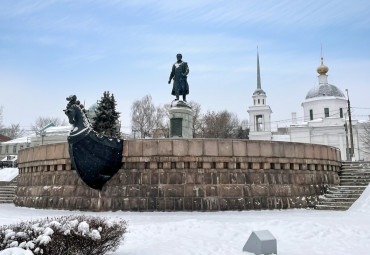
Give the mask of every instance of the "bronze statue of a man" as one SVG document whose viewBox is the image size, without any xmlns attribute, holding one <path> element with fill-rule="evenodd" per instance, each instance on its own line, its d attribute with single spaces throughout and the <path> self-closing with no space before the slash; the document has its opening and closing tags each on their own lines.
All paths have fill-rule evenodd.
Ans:
<svg viewBox="0 0 370 255">
<path fill-rule="evenodd" d="M 189 93 L 189 86 L 187 80 L 187 76 L 189 72 L 189 68 L 187 62 L 183 62 L 182 60 L 182 56 L 181 54 L 176 54 L 177 60 L 178 61 L 173 64 L 171 73 L 169 79 L 168 84 L 170 84 L 172 79 L 174 80 L 173 85 L 172 93 L 171 94 L 176 96 L 175 100 L 179 100 L 179 95 L 182 95 L 184 101 L 186 102 L 186 97 Z"/>
</svg>

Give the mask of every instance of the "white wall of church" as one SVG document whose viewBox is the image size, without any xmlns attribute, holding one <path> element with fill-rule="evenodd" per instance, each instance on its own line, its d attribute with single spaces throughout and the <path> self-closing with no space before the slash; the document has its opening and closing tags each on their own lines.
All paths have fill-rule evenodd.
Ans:
<svg viewBox="0 0 370 255">
<path fill-rule="evenodd" d="M 347 100 L 342 98 L 332 97 L 328 97 L 322 98 L 318 97 L 318 98 L 309 99 L 302 103 L 303 108 L 304 112 L 304 120 L 305 122 L 310 121 L 310 110 L 314 111 L 313 112 L 313 119 L 324 118 L 325 118 L 325 113 L 324 108 L 329 108 L 329 117 L 341 118 L 340 117 L 340 108 L 342 108 L 343 113 L 343 117 L 347 112 Z"/>
</svg>

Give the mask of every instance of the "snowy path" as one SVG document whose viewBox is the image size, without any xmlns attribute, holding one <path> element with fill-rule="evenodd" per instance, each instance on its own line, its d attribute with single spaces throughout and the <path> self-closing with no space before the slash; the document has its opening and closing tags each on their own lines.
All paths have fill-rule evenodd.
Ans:
<svg viewBox="0 0 370 255">
<path fill-rule="evenodd" d="M 300 255 L 331 254 L 341 255 L 370 254 L 370 213 L 362 208 L 361 211 L 334 212 L 330 211 L 300 210 L 225 212 L 178 212 L 168 213 L 154 212 L 148 213 L 126 212 L 113 212 L 97 213 L 89 212 L 85 214 L 114 218 L 119 217 L 129 221 L 129 231 L 126 235 L 125 243 L 114 254 L 140 255 L 145 254 L 228 254 L 246 254 L 241 251 L 252 230 L 269 229 L 278 241 L 278 255 Z M 83 212 L 62 211 L 54 210 L 40 210 L 25 208 L 18 208 L 13 205 L 0 205 L 0 224 L 9 224 L 23 220 L 72 214 L 82 214 Z"/>
</svg>

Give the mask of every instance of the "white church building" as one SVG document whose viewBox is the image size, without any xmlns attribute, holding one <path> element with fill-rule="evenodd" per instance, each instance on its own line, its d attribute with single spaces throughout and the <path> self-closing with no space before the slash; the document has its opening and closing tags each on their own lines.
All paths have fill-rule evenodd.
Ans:
<svg viewBox="0 0 370 255">
<path fill-rule="evenodd" d="M 348 111 L 348 102 L 343 92 L 337 87 L 328 83 L 328 74 L 329 68 L 323 64 L 323 58 L 321 58 L 321 64 L 317 69 L 318 75 L 318 84 L 309 90 L 302 104 L 304 115 L 303 122 L 297 122 L 296 113 L 292 113 L 292 123 L 288 129 L 287 135 L 291 142 L 297 142 L 319 144 L 329 145 L 340 149 L 342 160 L 350 160 L 350 150 L 346 148 L 351 148 L 350 129 Z M 267 105 L 266 98 L 266 94 L 261 88 L 259 60 L 259 56 L 257 51 L 257 87 L 252 97 L 253 103 L 248 110 L 249 115 L 250 131 L 249 140 L 280 140 L 281 136 L 274 134 L 271 129 L 271 108 Z M 362 122 L 352 119 L 353 147 L 353 160 L 370 160 L 370 154 L 366 153 L 365 145 L 362 140 L 364 133 L 364 125 L 370 125 L 370 122 Z"/>
</svg>

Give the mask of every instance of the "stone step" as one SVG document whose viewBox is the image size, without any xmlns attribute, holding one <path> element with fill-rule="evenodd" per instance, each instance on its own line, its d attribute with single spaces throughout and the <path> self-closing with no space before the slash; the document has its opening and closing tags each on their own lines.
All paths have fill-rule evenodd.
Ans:
<svg viewBox="0 0 370 255">
<path fill-rule="evenodd" d="M 370 176 L 345 176 L 343 177 L 344 176 L 340 177 L 341 182 L 343 180 L 361 180 L 365 181 L 370 180 Z"/>
<path fill-rule="evenodd" d="M 360 186 L 354 185 L 342 185 L 338 186 L 333 186 L 328 189 L 329 190 L 344 190 L 353 191 L 357 190 L 362 191 L 366 189 L 367 185 Z"/>
<path fill-rule="evenodd" d="M 13 191 L 1 191 L 0 194 L 0 196 L 4 194 L 4 195 L 7 194 L 7 195 L 10 194 L 15 194 L 15 192 Z"/>
<path fill-rule="evenodd" d="M 346 206 L 350 207 L 353 203 L 354 202 L 343 202 L 345 201 L 338 202 L 322 201 L 323 202 L 319 204 L 321 205 L 332 206 Z"/>
<path fill-rule="evenodd" d="M 345 171 L 369 171 L 370 169 L 370 167 L 342 167 L 340 171 L 340 172 Z"/>
<path fill-rule="evenodd" d="M 0 190 L 0 194 L 4 192 L 6 193 L 10 192 L 15 193 L 15 189 L 3 189 L 5 190 Z"/>
<path fill-rule="evenodd" d="M 356 194 L 346 193 L 332 193 L 334 194 L 327 193 L 329 194 L 325 194 L 324 197 L 329 198 L 353 198 L 358 199 L 361 195 L 361 193 Z"/>
<path fill-rule="evenodd" d="M 368 182 L 364 182 L 358 181 L 355 182 L 351 181 L 344 181 L 342 182 L 341 180 L 340 184 L 342 185 L 346 185 L 359 186 L 363 186 L 368 184 Z"/>
<path fill-rule="evenodd" d="M 8 185 L 10 186 L 0 186 L 0 190 L 5 189 L 15 189 L 18 187 L 16 186 L 12 186 Z"/>
<path fill-rule="evenodd" d="M 352 178 L 350 177 L 359 178 L 370 178 L 370 173 L 345 173 L 343 174 L 342 174 L 338 177 L 343 178 Z"/>
<path fill-rule="evenodd" d="M 361 172 L 368 172 L 370 169 L 370 168 L 343 168 L 338 172 L 358 172 L 356 171 Z"/>
<path fill-rule="evenodd" d="M 341 189 L 343 190 L 334 189 L 336 190 L 332 189 L 334 190 L 327 190 L 327 193 L 330 194 L 362 194 L 363 192 L 363 190 L 347 190 Z"/>
<path fill-rule="evenodd" d="M 347 197 L 339 198 L 332 198 L 328 197 L 324 196 L 326 197 L 320 198 L 320 203 L 321 201 L 323 205 L 324 204 L 328 202 L 338 203 L 347 202 L 352 204 L 359 198 L 345 198 Z"/>
<path fill-rule="evenodd" d="M 13 203 L 13 199 L 0 199 L 0 203 Z"/>
<path fill-rule="evenodd" d="M 330 210 L 345 211 L 349 209 L 349 207 L 347 206 L 332 206 L 324 205 L 318 204 L 320 205 L 316 205 L 315 209 L 320 210 Z"/>
</svg>

